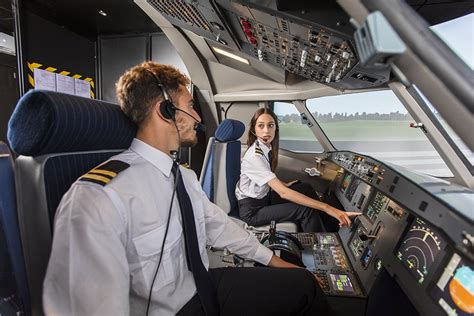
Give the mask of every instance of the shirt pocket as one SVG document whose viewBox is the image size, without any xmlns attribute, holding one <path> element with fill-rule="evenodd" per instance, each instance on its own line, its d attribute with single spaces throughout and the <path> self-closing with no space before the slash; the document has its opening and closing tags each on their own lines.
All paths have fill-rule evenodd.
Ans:
<svg viewBox="0 0 474 316">
<path fill-rule="evenodd" d="M 171 222 L 166 239 L 166 243 L 162 254 L 161 249 L 162 242 L 166 231 L 166 225 L 163 225 L 137 237 L 133 238 L 133 242 L 135 247 L 138 258 L 138 263 L 135 268 L 131 270 L 132 278 L 132 285 L 139 293 L 142 292 L 147 295 L 153 280 L 157 266 L 161 255 L 162 257 L 161 262 L 154 284 L 153 292 L 155 292 L 172 283 L 177 278 L 179 265 L 172 263 L 173 258 L 172 250 L 177 248 L 182 235 L 180 230 L 175 230 Z"/>
</svg>

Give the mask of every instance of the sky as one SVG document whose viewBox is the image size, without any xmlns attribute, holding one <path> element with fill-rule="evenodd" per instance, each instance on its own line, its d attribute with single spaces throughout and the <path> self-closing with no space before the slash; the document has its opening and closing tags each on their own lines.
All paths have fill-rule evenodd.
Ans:
<svg viewBox="0 0 474 316">
<path fill-rule="evenodd" d="M 327 97 L 307 101 L 307 105 L 311 112 L 317 111 L 322 114 L 326 114 L 332 112 L 354 114 L 355 112 L 382 113 L 399 112 L 405 114 L 406 110 L 391 90 L 375 92 Z M 434 32 L 452 48 L 455 53 L 464 60 L 471 69 L 474 69 L 474 14 L 471 14 L 443 23 L 430 27 Z M 298 113 L 294 107 L 286 105 L 282 106 L 275 103 L 275 111 L 279 115 Z"/>
</svg>

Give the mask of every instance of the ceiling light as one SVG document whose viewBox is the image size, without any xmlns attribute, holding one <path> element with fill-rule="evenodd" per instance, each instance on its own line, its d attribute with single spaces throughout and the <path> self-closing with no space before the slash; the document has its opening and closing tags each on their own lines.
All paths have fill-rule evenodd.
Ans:
<svg viewBox="0 0 474 316">
<path fill-rule="evenodd" d="M 103 16 L 105 16 L 103 17 L 107 16 L 107 13 L 105 11 L 101 10 L 99 10 L 98 13 Z"/>
<path fill-rule="evenodd" d="M 249 61 L 246 59 L 241 57 L 234 54 L 221 49 L 220 48 L 212 47 L 212 48 L 215 52 L 233 59 L 246 64 L 249 64 Z"/>
</svg>

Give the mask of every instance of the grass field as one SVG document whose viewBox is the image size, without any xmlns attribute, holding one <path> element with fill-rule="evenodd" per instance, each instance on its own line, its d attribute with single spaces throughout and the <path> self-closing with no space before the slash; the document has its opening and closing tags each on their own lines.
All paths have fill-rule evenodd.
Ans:
<svg viewBox="0 0 474 316">
<path fill-rule="evenodd" d="M 408 141 L 413 140 L 425 140 L 426 138 L 421 130 L 409 127 L 410 121 L 380 121 L 361 120 L 357 121 L 332 122 L 324 123 L 320 123 L 321 127 L 331 141 L 360 140 L 368 141 L 373 140 L 404 140 Z M 298 123 L 280 123 L 280 139 L 286 139 L 313 140 L 315 137 L 311 130 L 306 126 Z"/>
</svg>

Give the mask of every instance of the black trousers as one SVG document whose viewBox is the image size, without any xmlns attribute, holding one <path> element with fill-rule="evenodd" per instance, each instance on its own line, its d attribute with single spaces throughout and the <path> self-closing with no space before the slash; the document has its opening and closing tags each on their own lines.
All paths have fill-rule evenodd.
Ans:
<svg viewBox="0 0 474 316">
<path fill-rule="evenodd" d="M 277 222 L 292 222 L 298 225 L 300 230 L 304 232 L 323 232 L 325 230 L 320 217 L 321 212 L 308 207 L 296 204 L 282 198 L 275 192 L 271 191 L 265 198 L 261 199 L 247 198 L 239 201 L 239 215 L 241 219 L 251 226 L 255 226 L 268 225 L 273 219 Z M 298 183 L 291 186 L 292 189 L 309 197 L 314 199 L 319 200 L 317 195 L 313 188 L 308 183 Z"/>
<path fill-rule="evenodd" d="M 312 274 L 304 269 L 284 269 L 261 267 L 251 267 L 247 268 L 222 268 L 209 270 L 212 279 L 216 287 L 220 309 L 220 315 L 224 316 L 279 315 L 330 315 L 329 308 L 323 293 Z M 194 316 L 205 315 L 198 296 L 196 295 L 176 314 L 180 316 Z"/>
</svg>

